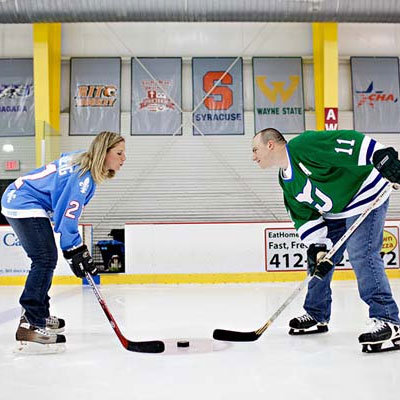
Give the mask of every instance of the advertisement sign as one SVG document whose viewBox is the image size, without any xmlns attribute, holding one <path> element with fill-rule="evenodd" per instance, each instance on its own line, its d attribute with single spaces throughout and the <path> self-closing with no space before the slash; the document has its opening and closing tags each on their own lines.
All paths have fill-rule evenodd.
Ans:
<svg viewBox="0 0 400 400">
<path fill-rule="evenodd" d="M 255 57 L 253 60 L 253 71 L 255 126 L 255 133 L 267 128 L 274 128 L 285 134 L 288 133 L 302 133 L 305 129 L 304 103 L 303 88 L 302 63 L 301 57 L 289 58 L 263 57 Z"/>
<path fill-rule="evenodd" d="M 182 135 L 182 115 L 181 111 L 182 93 L 182 58 L 132 58 L 132 77 L 131 81 L 132 85 L 131 110 L 131 135 Z"/>
<path fill-rule="evenodd" d="M 0 226 L 0 276 L 14 276 L 27 275 L 30 269 L 31 261 L 27 256 L 20 243 L 16 235 L 10 226 Z M 69 276 L 73 274 L 68 264 L 65 260 L 59 244 L 60 234 L 55 234 L 56 243 L 58 252 L 58 260 L 55 272 L 55 275 L 65 275 Z M 82 237 L 83 234 L 83 226 L 79 225 L 79 231 Z M 90 249 L 90 244 L 87 245 Z"/>
<path fill-rule="evenodd" d="M 265 269 L 267 272 L 288 271 L 307 271 L 307 246 L 301 242 L 296 231 L 291 223 L 280 223 L 275 226 L 267 227 L 264 232 L 265 242 Z M 381 256 L 384 260 L 386 269 L 392 269 L 399 268 L 399 241 L 400 221 L 387 221 L 385 225 L 383 244 L 381 252 Z M 347 270 L 352 269 L 349 259 L 347 251 L 345 251 L 342 258 L 335 268 L 338 270 Z"/>
<path fill-rule="evenodd" d="M 398 57 L 351 57 L 351 64 L 352 81 L 353 99 L 353 108 L 354 128 L 359 131 L 366 133 L 389 133 L 400 132 L 399 86 L 399 62 Z"/>
<path fill-rule="evenodd" d="M 33 59 L 0 59 L 0 136 L 33 136 L 35 132 L 34 103 L 33 68 Z"/>
<path fill-rule="evenodd" d="M 121 58 L 71 58 L 70 106 L 70 135 L 95 135 L 102 131 L 107 131 L 120 132 L 120 92 Z"/>
<path fill-rule="evenodd" d="M 324 126 L 326 131 L 333 130 L 337 130 L 338 128 L 338 108 L 335 108 L 331 107 L 329 108 L 325 108 L 324 111 Z"/>
<path fill-rule="evenodd" d="M 228 58 L 193 58 L 192 62 L 193 80 L 193 135 L 240 135 L 244 134 L 243 85 L 242 78 L 242 59 Z"/>
</svg>

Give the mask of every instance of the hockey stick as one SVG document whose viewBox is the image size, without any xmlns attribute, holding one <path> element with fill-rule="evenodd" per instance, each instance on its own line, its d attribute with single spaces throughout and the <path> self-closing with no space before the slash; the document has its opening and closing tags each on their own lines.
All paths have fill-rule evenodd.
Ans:
<svg viewBox="0 0 400 400">
<path fill-rule="evenodd" d="M 105 302 L 90 273 L 86 272 L 85 273 L 86 278 L 93 290 L 95 294 L 97 299 L 101 306 L 117 336 L 124 348 L 130 351 L 136 352 L 147 353 L 162 353 L 165 349 L 165 344 L 161 341 L 152 341 L 134 342 L 127 339 L 123 336 L 117 324 L 107 306 Z"/>
<path fill-rule="evenodd" d="M 289 305 L 311 280 L 313 276 L 308 275 L 271 317 L 262 327 L 255 331 L 243 332 L 220 329 L 213 330 L 213 338 L 217 340 L 236 342 L 248 342 L 257 340 L 282 312 Z M 390 191 L 394 185 L 388 184 L 380 194 L 375 199 L 363 212 L 353 224 L 330 250 L 323 259 L 325 260 L 330 259 L 340 248 L 354 232 L 366 218 L 374 208 Z"/>
</svg>

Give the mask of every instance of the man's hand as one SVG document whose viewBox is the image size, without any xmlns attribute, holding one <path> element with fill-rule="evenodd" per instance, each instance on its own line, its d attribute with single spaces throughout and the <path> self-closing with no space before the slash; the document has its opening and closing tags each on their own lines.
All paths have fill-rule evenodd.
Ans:
<svg viewBox="0 0 400 400">
<path fill-rule="evenodd" d="M 310 275 L 315 277 L 319 279 L 323 279 L 325 275 L 333 269 L 333 263 L 329 259 L 323 260 L 327 253 L 327 246 L 324 244 L 311 244 L 307 251 L 307 268 Z"/>
<path fill-rule="evenodd" d="M 389 147 L 375 151 L 373 158 L 373 163 L 375 167 L 381 174 L 385 178 L 389 181 L 393 183 L 400 183 L 400 162 L 398 159 L 398 154 L 393 147 Z"/>
</svg>

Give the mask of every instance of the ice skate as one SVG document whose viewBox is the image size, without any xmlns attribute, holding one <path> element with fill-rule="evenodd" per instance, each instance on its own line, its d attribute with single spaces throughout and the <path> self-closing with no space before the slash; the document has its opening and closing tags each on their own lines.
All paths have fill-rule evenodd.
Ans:
<svg viewBox="0 0 400 400">
<path fill-rule="evenodd" d="M 15 350 L 16 353 L 33 354 L 47 354 L 60 353 L 65 351 L 65 344 L 66 340 L 64 335 L 60 335 L 43 328 L 37 327 L 30 324 L 24 315 L 21 318 L 16 334 L 17 346 Z"/>
<path fill-rule="evenodd" d="M 320 323 L 314 319 L 307 313 L 299 317 L 293 318 L 289 323 L 290 328 L 289 333 L 291 335 L 303 335 L 319 333 L 328 332 L 328 325 L 325 323 Z"/>
<path fill-rule="evenodd" d="M 373 319 L 373 325 L 369 331 L 360 335 L 358 339 L 360 344 L 362 344 L 362 352 L 369 353 L 382 352 L 396 350 L 400 350 L 400 326 L 389 322 L 383 321 L 377 319 Z M 386 346 L 392 344 L 392 346 L 388 347 Z"/>
<path fill-rule="evenodd" d="M 65 331 L 65 320 L 61 318 L 59 318 L 55 316 L 51 316 L 47 318 L 46 319 L 46 329 L 54 333 L 61 333 Z"/>
</svg>

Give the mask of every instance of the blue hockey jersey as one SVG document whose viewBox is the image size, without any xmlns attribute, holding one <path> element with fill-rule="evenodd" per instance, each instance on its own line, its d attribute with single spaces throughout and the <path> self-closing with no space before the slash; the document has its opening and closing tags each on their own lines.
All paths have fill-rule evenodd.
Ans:
<svg viewBox="0 0 400 400">
<path fill-rule="evenodd" d="M 61 249 L 66 250 L 82 244 L 82 240 L 78 230 L 78 221 L 84 207 L 94 195 L 96 186 L 89 171 L 80 177 L 78 166 L 71 166 L 72 157 L 77 153 L 64 153 L 60 158 L 21 177 L 8 186 L 1 199 L 2 214 L 11 218 L 49 217 L 54 222 L 54 231 L 61 234 L 60 239 Z"/>
</svg>

